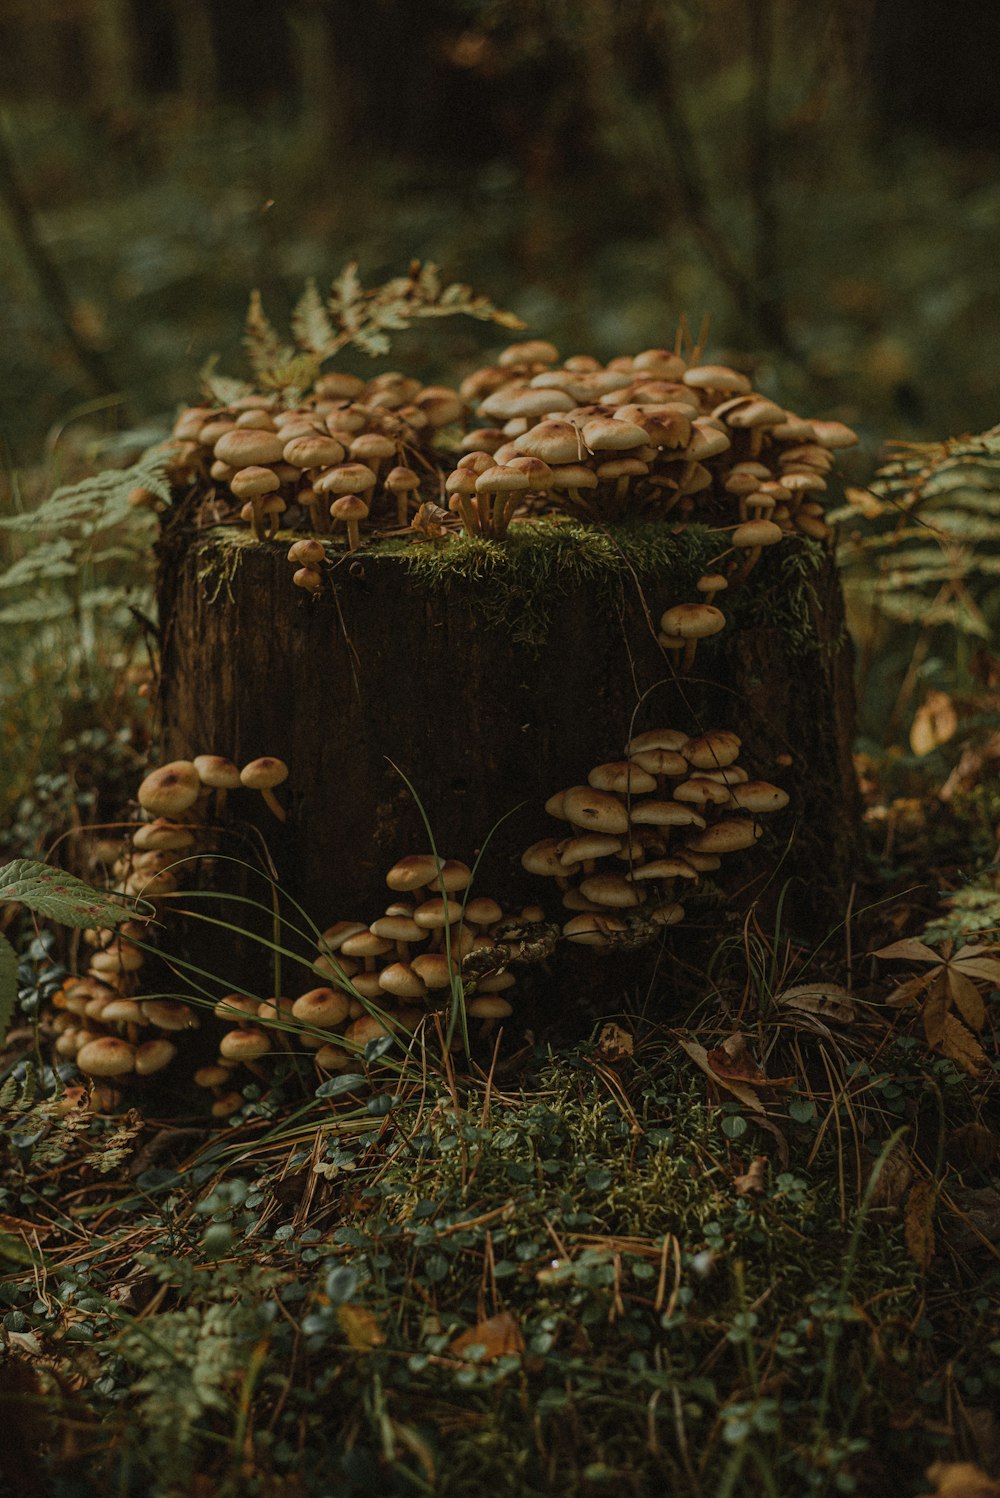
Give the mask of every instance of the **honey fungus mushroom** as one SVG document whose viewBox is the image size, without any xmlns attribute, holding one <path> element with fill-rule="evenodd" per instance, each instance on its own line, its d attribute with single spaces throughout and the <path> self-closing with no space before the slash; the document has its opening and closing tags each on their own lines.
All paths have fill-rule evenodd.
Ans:
<svg viewBox="0 0 1000 1498">
<path fill-rule="evenodd" d="M 246 765 L 239 771 L 241 784 L 245 787 L 259 791 L 272 813 L 283 823 L 286 819 L 286 813 L 273 793 L 275 787 L 283 783 L 288 777 L 288 766 L 281 760 L 272 756 L 262 756 Z"/>
</svg>

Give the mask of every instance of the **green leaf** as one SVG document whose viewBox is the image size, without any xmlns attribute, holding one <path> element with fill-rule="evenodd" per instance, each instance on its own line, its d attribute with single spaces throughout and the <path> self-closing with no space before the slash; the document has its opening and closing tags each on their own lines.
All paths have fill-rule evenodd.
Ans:
<svg viewBox="0 0 1000 1498">
<path fill-rule="evenodd" d="M 367 1079 L 361 1074 L 345 1073 L 338 1076 L 331 1078 L 324 1082 L 316 1089 L 315 1096 L 319 1098 L 329 1098 L 338 1097 L 359 1090 L 367 1085 Z"/>
<path fill-rule="evenodd" d="M 6 937 L 0 934 L 0 1046 L 4 1042 L 13 1016 L 17 995 L 17 970 L 18 964 L 16 952 Z"/>
<path fill-rule="evenodd" d="M 19 902 L 38 915 L 72 927 L 115 926 L 130 916 L 130 909 L 70 874 L 34 860 L 17 860 L 0 868 L 0 902 Z"/>
</svg>

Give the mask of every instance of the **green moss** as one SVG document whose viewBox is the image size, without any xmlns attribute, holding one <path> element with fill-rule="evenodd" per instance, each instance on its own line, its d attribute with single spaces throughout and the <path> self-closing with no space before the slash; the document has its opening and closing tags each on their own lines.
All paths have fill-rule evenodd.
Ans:
<svg viewBox="0 0 1000 1498">
<path fill-rule="evenodd" d="M 626 591 L 668 573 L 682 590 L 691 589 L 719 548 L 719 538 L 702 527 L 690 527 L 676 535 L 660 522 L 598 528 L 576 523 L 545 523 L 514 530 L 504 543 L 462 536 L 441 547 L 412 545 L 399 554 L 408 571 L 429 589 L 446 592 L 457 584 L 472 582 L 489 585 L 483 596 L 482 615 L 485 623 L 512 627 L 512 640 L 538 650 L 545 644 L 553 614 L 562 599 L 581 587 L 592 587 L 597 603 L 618 608 Z"/>
</svg>

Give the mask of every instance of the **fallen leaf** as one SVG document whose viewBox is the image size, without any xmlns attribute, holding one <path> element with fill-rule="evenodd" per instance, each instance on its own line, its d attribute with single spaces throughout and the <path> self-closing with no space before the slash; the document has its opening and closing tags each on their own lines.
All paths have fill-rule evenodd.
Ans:
<svg viewBox="0 0 1000 1498">
<path fill-rule="evenodd" d="M 857 1006 L 854 997 L 848 990 L 837 984 L 820 982 L 809 984 L 795 985 L 784 990 L 776 996 L 776 1002 L 781 1006 L 818 1016 L 826 1020 L 845 1025 L 853 1023 L 857 1018 Z"/>
<path fill-rule="evenodd" d="M 747 1035 L 738 1032 L 730 1036 L 718 1047 L 706 1052 L 707 1059 L 714 1075 L 719 1078 L 746 1084 L 753 1087 L 776 1086 L 791 1086 L 794 1082 L 794 1077 L 773 1078 L 766 1075 L 750 1053 Z"/>
<path fill-rule="evenodd" d="M 978 1040 L 954 1015 L 946 1014 L 943 1022 L 941 1038 L 936 1047 L 941 1053 L 951 1059 L 971 1076 L 975 1078 L 982 1076 L 989 1066 L 988 1058 Z"/>
<path fill-rule="evenodd" d="M 933 1049 L 940 1048 L 943 1044 L 948 1020 L 953 1017 L 948 1015 L 949 998 L 948 987 L 944 972 L 937 975 L 925 998 L 921 1014 L 927 1044 Z"/>
<path fill-rule="evenodd" d="M 986 1008 L 980 991 L 968 976 L 960 969 L 959 964 L 955 963 L 947 969 L 947 984 L 949 996 L 953 1005 L 967 1025 L 973 1030 L 978 1031 L 983 1028 L 986 1018 Z"/>
<path fill-rule="evenodd" d="M 338 1322 L 347 1339 L 349 1345 L 354 1351 L 367 1352 L 384 1343 L 385 1337 L 374 1314 L 365 1307 L 350 1303 L 345 1303 L 338 1306 L 337 1311 Z"/>
<path fill-rule="evenodd" d="M 509 1354 L 519 1355 L 523 1353 L 525 1345 L 518 1323 L 510 1313 L 505 1311 L 478 1323 L 455 1339 L 450 1346 L 450 1351 L 457 1356 L 463 1356 L 469 1348 L 476 1346 L 485 1349 L 479 1361 L 486 1362 Z"/>
<path fill-rule="evenodd" d="M 913 1174 L 909 1151 L 899 1143 L 884 1161 L 874 1184 L 870 1199 L 870 1208 L 892 1214 L 897 1211 L 912 1180 Z"/>
<path fill-rule="evenodd" d="M 933 1222 L 936 1198 L 934 1182 L 927 1180 L 918 1180 L 912 1187 L 907 1199 L 904 1217 L 904 1228 L 907 1250 L 923 1271 L 929 1267 L 935 1248 L 935 1240 Z"/>
<path fill-rule="evenodd" d="M 884 959 L 901 959 L 939 963 L 942 961 L 941 955 L 924 943 L 914 938 L 906 938 L 875 951 L 872 955 Z"/>
<path fill-rule="evenodd" d="M 996 1134 L 980 1122 L 971 1121 L 952 1130 L 947 1137 L 946 1151 L 949 1161 L 961 1168 L 968 1164 L 981 1170 L 988 1170 L 995 1160 L 1000 1149 L 1000 1140 Z"/>
<path fill-rule="evenodd" d="M 767 1155 L 759 1155 L 754 1157 L 746 1173 L 735 1177 L 733 1181 L 737 1194 L 743 1196 L 754 1194 L 762 1194 L 766 1188 L 765 1175 L 767 1160 Z"/>
<path fill-rule="evenodd" d="M 634 1052 L 634 1039 L 631 1033 L 612 1021 L 601 1026 L 596 1045 L 596 1051 L 602 1059 L 612 1064 L 630 1058 Z"/>
<path fill-rule="evenodd" d="M 725 1089 L 752 1111 L 763 1114 L 765 1109 L 752 1087 L 728 1079 L 718 1074 L 709 1064 L 708 1053 L 701 1045 L 678 1034 L 676 1038 L 681 1047 L 709 1079 Z"/>
<path fill-rule="evenodd" d="M 927 1477 L 934 1485 L 934 1498 L 1000 1498 L 1000 1483 L 991 1478 L 974 1463 L 964 1462 L 955 1463 L 937 1462 L 927 1469 Z"/>
<path fill-rule="evenodd" d="M 915 755 L 924 756 L 949 741 L 958 729 L 958 718 L 950 694 L 931 689 L 915 713 L 909 736 L 910 747 Z"/>
</svg>

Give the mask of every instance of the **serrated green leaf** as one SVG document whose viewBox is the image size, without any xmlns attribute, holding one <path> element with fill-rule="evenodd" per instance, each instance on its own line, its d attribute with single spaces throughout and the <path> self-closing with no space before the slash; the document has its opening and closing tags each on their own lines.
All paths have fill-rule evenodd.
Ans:
<svg viewBox="0 0 1000 1498">
<path fill-rule="evenodd" d="M 0 933 L 0 1046 L 4 1043 L 14 1012 L 17 996 L 17 973 L 18 961 L 16 952 L 7 938 Z"/>
<path fill-rule="evenodd" d="M 0 903 L 17 902 L 41 916 L 72 927 L 115 926 L 130 916 L 130 909 L 70 874 L 35 860 L 17 860 L 0 868 Z"/>
</svg>

